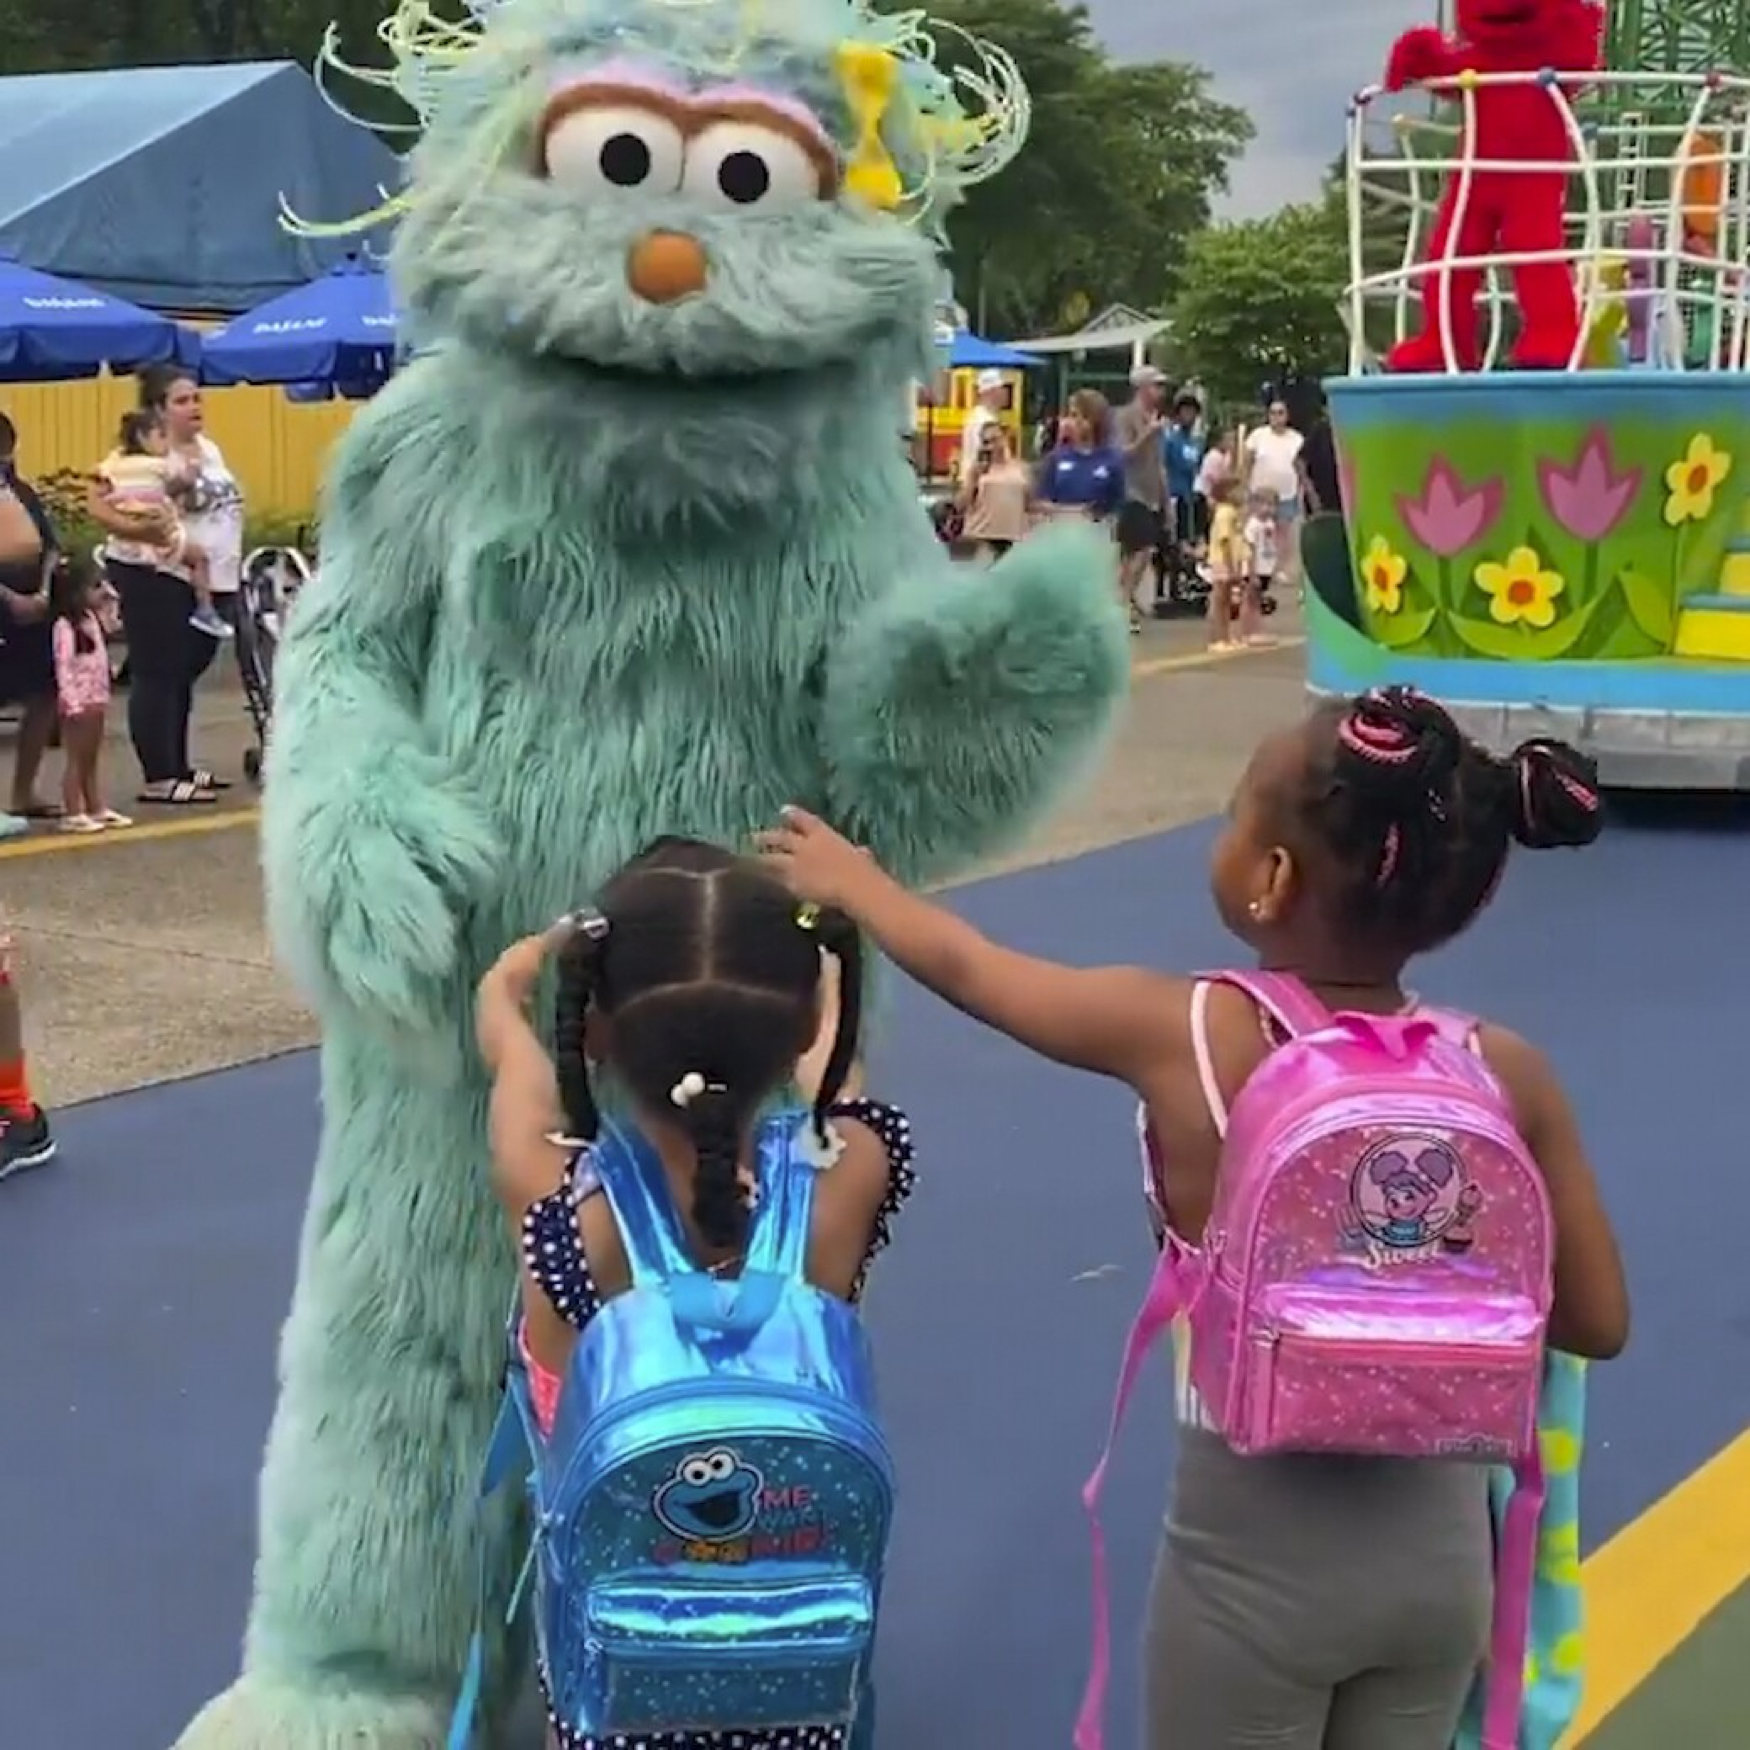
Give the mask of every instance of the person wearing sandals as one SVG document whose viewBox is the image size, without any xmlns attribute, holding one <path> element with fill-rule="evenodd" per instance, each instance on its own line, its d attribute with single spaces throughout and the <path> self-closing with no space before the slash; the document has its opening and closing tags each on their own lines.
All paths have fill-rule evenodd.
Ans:
<svg viewBox="0 0 1750 1750">
<path fill-rule="evenodd" d="M 38 797 L 37 782 L 43 758 L 52 738 L 56 720 L 55 678 L 49 628 L 48 579 L 58 555 L 59 540 L 41 499 L 16 470 L 17 431 L 10 419 L 0 413 L 0 704 L 18 707 L 20 715 L 16 739 L 10 813 L 0 813 L 0 838 L 18 836 L 36 822 L 58 818 L 61 808 Z"/>
<path fill-rule="evenodd" d="M 190 623 L 197 603 L 186 565 L 160 551 L 174 533 L 171 515 L 124 509 L 101 478 L 94 478 L 87 497 L 91 517 L 107 532 L 106 567 L 119 596 L 129 665 L 128 727 L 143 779 L 140 802 L 174 806 L 212 806 L 228 784 L 190 761 L 189 728 L 195 683 L 214 659 L 220 642 Z M 234 621 L 242 536 L 242 495 L 216 444 L 204 435 L 200 386 L 185 370 L 172 364 L 142 371 L 137 387 L 140 409 L 160 414 L 169 440 L 169 456 L 184 478 L 182 522 L 189 538 L 207 555 L 213 604 L 222 620 Z"/>
</svg>

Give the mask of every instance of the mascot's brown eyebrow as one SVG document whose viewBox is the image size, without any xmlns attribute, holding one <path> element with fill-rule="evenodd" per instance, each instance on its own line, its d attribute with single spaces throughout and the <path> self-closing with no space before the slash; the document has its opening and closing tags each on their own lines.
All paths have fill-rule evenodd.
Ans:
<svg viewBox="0 0 1750 1750">
<path fill-rule="evenodd" d="M 805 152 L 816 169 L 824 196 L 836 193 L 840 171 L 838 159 L 822 138 L 789 112 L 748 97 L 689 99 L 654 90 L 644 84 L 584 81 L 554 93 L 542 113 L 539 129 L 543 173 L 546 169 L 545 141 L 555 127 L 571 114 L 587 109 L 622 106 L 660 114 L 672 121 L 685 138 L 692 138 L 711 125 L 727 121 L 747 122 L 789 137 Z"/>
</svg>

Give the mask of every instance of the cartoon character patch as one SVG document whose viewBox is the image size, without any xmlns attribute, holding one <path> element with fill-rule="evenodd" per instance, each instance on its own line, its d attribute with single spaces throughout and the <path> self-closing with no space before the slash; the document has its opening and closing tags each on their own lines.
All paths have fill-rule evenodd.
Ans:
<svg viewBox="0 0 1750 1750">
<path fill-rule="evenodd" d="M 712 1543 L 729 1542 L 749 1535 L 758 1520 L 764 1486 L 763 1474 L 726 1447 L 684 1456 L 669 1479 L 659 1486 L 652 1500 L 652 1511 L 664 1527 L 685 1541 Z"/>
<path fill-rule="evenodd" d="M 1436 1248 L 1453 1253 L 1468 1251 L 1474 1242 L 1473 1226 L 1482 1206 L 1482 1193 L 1466 1177 L 1462 1163 L 1448 1144 L 1430 1137 L 1395 1137 L 1372 1148 L 1357 1165 L 1351 1182 L 1350 1213 L 1358 1238 L 1363 1238 L 1375 1254 L 1385 1259 L 1421 1258 Z"/>
</svg>

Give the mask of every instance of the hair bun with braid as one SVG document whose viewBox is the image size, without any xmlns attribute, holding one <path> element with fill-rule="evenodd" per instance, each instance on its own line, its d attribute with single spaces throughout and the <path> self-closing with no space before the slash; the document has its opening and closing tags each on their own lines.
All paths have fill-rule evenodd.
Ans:
<svg viewBox="0 0 1750 1750">
<path fill-rule="evenodd" d="M 1464 754 L 1464 738 L 1445 707 L 1407 687 L 1395 686 L 1369 692 L 1356 698 L 1337 726 L 1338 750 L 1349 761 L 1364 763 L 1374 794 L 1419 805 L 1440 800 L 1449 789 Z"/>
<path fill-rule="evenodd" d="M 1566 743 L 1546 738 L 1535 738 L 1520 744 L 1507 762 L 1513 781 L 1511 831 L 1520 844 L 1530 849 L 1582 847 L 1595 841 L 1603 826 L 1603 812 L 1595 762 Z"/>
</svg>

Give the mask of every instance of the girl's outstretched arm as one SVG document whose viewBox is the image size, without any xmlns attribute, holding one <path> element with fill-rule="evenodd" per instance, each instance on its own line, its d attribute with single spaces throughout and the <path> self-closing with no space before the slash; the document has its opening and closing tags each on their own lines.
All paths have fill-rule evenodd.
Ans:
<svg viewBox="0 0 1750 1750">
<path fill-rule="evenodd" d="M 1137 1087 L 1165 1060 L 1188 1049 L 1188 990 L 1183 981 L 1134 967 L 1077 969 L 1001 947 L 949 911 L 899 886 L 865 853 L 806 811 L 788 808 L 779 827 L 758 836 L 765 861 L 803 902 L 842 909 L 902 970 L 953 1005 L 1058 1063 L 1107 1075 Z"/>
<path fill-rule="evenodd" d="M 555 1067 L 528 1015 L 529 1006 L 547 960 L 571 935 L 575 926 L 568 918 L 546 933 L 518 941 L 505 951 L 480 981 L 476 1002 L 476 1037 L 482 1060 L 491 1078 L 488 1127 L 494 1186 L 515 1231 L 527 1206 L 557 1189 L 563 1172 L 566 1151 L 552 1140 L 565 1126 Z"/>
</svg>

